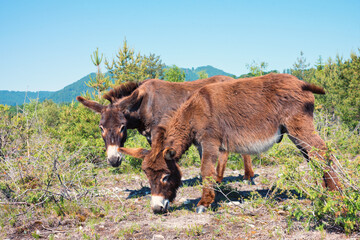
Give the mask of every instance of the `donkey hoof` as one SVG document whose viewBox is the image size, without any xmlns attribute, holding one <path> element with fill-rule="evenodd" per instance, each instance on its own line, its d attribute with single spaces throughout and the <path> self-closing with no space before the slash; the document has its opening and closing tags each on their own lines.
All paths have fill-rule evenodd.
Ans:
<svg viewBox="0 0 360 240">
<path fill-rule="evenodd" d="M 249 183 L 249 185 L 256 185 L 255 180 L 254 182 L 254 177 L 252 177 Z"/>
<path fill-rule="evenodd" d="M 255 178 L 250 178 L 250 180 L 247 179 L 243 180 L 244 183 L 248 185 L 256 185 L 254 179 Z"/>
<path fill-rule="evenodd" d="M 207 208 L 205 206 L 201 205 L 199 205 L 196 209 L 196 213 L 201 213 L 205 212 Z"/>
</svg>

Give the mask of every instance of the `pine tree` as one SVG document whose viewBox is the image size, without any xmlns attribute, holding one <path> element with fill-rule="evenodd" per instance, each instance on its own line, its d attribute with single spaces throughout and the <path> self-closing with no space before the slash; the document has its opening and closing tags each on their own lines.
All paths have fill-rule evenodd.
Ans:
<svg viewBox="0 0 360 240">
<path fill-rule="evenodd" d="M 143 56 L 143 60 L 145 71 L 145 78 L 158 79 L 162 79 L 163 77 L 165 64 L 162 64 L 162 62 L 160 58 L 160 56 L 156 56 L 155 54 L 151 54 L 148 56 Z"/>
<path fill-rule="evenodd" d="M 360 126 L 360 64 L 360 57 L 354 53 L 352 53 L 349 60 L 344 61 L 340 57 L 338 63 L 341 70 L 340 79 L 338 80 L 342 83 L 340 87 L 342 91 L 340 93 L 341 102 L 338 106 L 341 112 L 342 120 L 352 128 L 358 127 L 357 128 L 359 132 Z"/>
<path fill-rule="evenodd" d="M 315 95 L 316 101 L 316 106 L 325 110 L 330 115 L 332 120 L 340 120 L 352 129 L 360 129 L 360 56 L 353 53 L 348 60 L 343 60 L 343 57 L 336 56 L 335 60 L 329 58 L 327 62 L 323 65 L 319 58 L 315 68 L 308 69 L 306 72 L 306 77 L 305 81 L 310 82 L 323 87 L 326 91 L 326 95 Z"/>
<path fill-rule="evenodd" d="M 317 69 L 318 70 L 322 70 L 324 67 L 324 65 L 321 55 L 320 55 L 316 63 L 315 64 L 315 65 Z"/>
<path fill-rule="evenodd" d="M 129 48 L 125 38 L 122 48 L 117 52 L 115 60 L 114 58 L 110 64 L 106 59 L 105 62 L 106 67 L 111 75 L 115 81 L 114 85 L 118 85 L 127 81 L 136 82 L 151 78 L 161 78 L 163 74 L 163 70 L 164 64 L 162 64 L 159 56 L 155 56 L 155 54 L 151 54 L 148 56 L 143 56 L 139 53 L 136 55 L 134 49 Z"/>
<path fill-rule="evenodd" d="M 294 63 L 293 68 L 291 71 L 291 74 L 297 77 L 301 80 L 304 80 L 306 77 L 306 72 L 308 69 L 310 65 L 311 64 L 306 63 L 306 57 L 305 59 L 304 54 L 301 50 L 300 55 L 300 57 L 298 57 L 296 62 Z"/>
<path fill-rule="evenodd" d="M 91 56 L 91 59 L 93 63 L 97 68 L 97 72 L 95 78 L 90 77 L 90 78 L 89 82 L 85 83 L 88 86 L 94 89 L 96 93 L 94 97 L 98 100 L 100 100 L 103 93 L 105 91 L 110 87 L 111 83 L 109 76 L 105 76 L 101 71 L 100 66 L 103 59 L 103 54 L 101 54 L 101 57 L 99 56 L 98 47 L 93 53 Z"/>
</svg>

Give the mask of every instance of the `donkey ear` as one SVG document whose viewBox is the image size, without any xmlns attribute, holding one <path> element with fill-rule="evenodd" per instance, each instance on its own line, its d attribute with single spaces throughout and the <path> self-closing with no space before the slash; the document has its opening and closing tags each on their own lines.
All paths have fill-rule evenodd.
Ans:
<svg viewBox="0 0 360 240">
<path fill-rule="evenodd" d="M 163 153 L 164 159 L 168 161 L 174 160 L 175 154 L 176 156 L 176 151 L 172 148 L 166 148 Z"/>
<path fill-rule="evenodd" d="M 105 106 L 100 104 L 97 102 L 91 100 L 87 100 L 81 96 L 77 96 L 76 99 L 86 107 L 93 110 L 98 113 L 101 113 L 101 111 Z"/>
<path fill-rule="evenodd" d="M 145 91 L 141 91 L 138 89 L 136 89 L 132 94 L 123 98 L 118 102 L 115 105 L 121 109 L 124 109 L 129 111 L 130 112 L 136 111 L 140 106 L 144 97 L 147 93 Z"/>
<path fill-rule="evenodd" d="M 144 159 L 150 152 L 151 151 L 146 149 L 140 148 L 128 148 L 120 147 L 119 150 L 119 152 L 123 153 L 130 156 L 141 159 Z"/>
</svg>

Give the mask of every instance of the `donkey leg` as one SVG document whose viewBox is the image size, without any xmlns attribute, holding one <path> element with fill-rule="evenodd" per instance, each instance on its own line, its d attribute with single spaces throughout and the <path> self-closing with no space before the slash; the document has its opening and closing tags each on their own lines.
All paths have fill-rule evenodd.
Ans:
<svg viewBox="0 0 360 240">
<path fill-rule="evenodd" d="M 322 161 L 326 163 L 324 169 L 323 181 L 322 186 L 327 187 L 330 191 L 342 189 L 340 184 L 339 180 L 334 170 L 331 166 L 332 162 L 331 158 L 326 157 L 326 151 L 328 150 L 324 142 L 316 132 L 313 123 L 313 118 L 305 115 L 301 115 L 292 119 L 286 126 L 289 137 L 302 153 L 307 160 L 314 159 L 312 160 Z M 312 149 L 315 148 L 315 150 Z"/>
<path fill-rule="evenodd" d="M 228 159 L 228 157 L 229 153 L 226 151 L 220 151 L 220 152 L 217 165 L 216 171 L 217 175 L 216 180 L 217 183 L 221 183 L 223 179 L 224 175 L 224 173 Z"/>
<path fill-rule="evenodd" d="M 213 187 L 214 183 L 214 180 L 216 180 L 215 166 L 219 153 L 219 151 L 214 148 L 207 147 L 203 147 L 203 152 L 201 162 L 201 172 L 203 184 L 203 190 L 201 199 L 198 204 L 196 211 L 199 213 L 203 212 L 214 200 L 215 198 L 215 192 Z"/>
<path fill-rule="evenodd" d="M 242 155 L 244 163 L 245 174 L 244 175 L 244 179 L 247 180 L 251 181 L 251 180 L 254 176 L 254 172 L 252 167 L 252 163 L 250 155 Z"/>
<path fill-rule="evenodd" d="M 220 183 L 223 179 L 226 166 L 228 158 L 229 153 L 224 151 L 221 151 L 220 153 L 218 162 L 217 167 L 217 177 L 216 182 Z M 250 155 L 242 155 L 244 163 L 245 174 L 244 177 L 245 180 L 251 181 L 254 176 L 254 172 L 252 167 L 252 163 Z"/>
<path fill-rule="evenodd" d="M 226 166 L 228 158 L 229 153 L 224 151 L 221 151 L 219 155 L 218 161 L 216 169 L 216 181 L 217 183 L 221 183 L 223 179 L 224 173 Z M 198 150 L 200 157 L 201 160 L 202 158 L 202 148 L 199 144 L 199 146 L 196 146 Z"/>
</svg>

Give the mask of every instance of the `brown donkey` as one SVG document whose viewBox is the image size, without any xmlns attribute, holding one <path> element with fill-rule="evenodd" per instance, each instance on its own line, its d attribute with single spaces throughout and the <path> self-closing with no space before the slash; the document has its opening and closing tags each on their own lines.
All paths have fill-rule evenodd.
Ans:
<svg viewBox="0 0 360 240">
<path fill-rule="evenodd" d="M 156 79 L 146 80 L 141 83 L 129 83 L 123 84 L 107 93 L 103 97 L 111 102 L 109 105 L 103 105 L 93 101 L 87 100 L 82 97 L 78 96 L 77 100 L 87 107 L 102 115 L 99 125 L 106 149 L 108 161 L 112 166 L 116 167 L 120 165 L 123 157 L 119 151 L 119 147 L 123 147 L 127 137 L 127 129 L 137 129 L 140 133 L 146 137 L 150 145 L 154 130 L 161 121 L 166 121 L 168 115 L 175 111 L 184 102 L 185 102 L 194 91 L 208 84 L 235 80 L 233 78 L 225 76 L 215 76 L 205 79 L 198 80 L 191 82 L 174 83 Z M 225 168 L 228 156 L 228 152 L 224 151 L 219 157 L 219 162 L 217 166 L 217 181 L 221 182 Z M 251 158 L 247 155 L 243 155 L 245 170 L 245 174 L 244 179 L 250 180 L 254 175 L 251 163 Z M 201 147 L 197 147 L 201 156 Z"/>
<path fill-rule="evenodd" d="M 320 94 L 326 93 L 322 88 L 301 81 L 295 77 L 287 74 L 271 74 L 264 76 L 207 85 L 194 93 L 172 116 L 165 125 L 157 127 L 151 150 L 120 148 L 123 153 L 145 157 L 142 166 L 150 182 L 152 198 L 151 205 L 154 212 L 159 213 L 166 211 L 169 202 L 175 198 L 177 189 L 181 182 L 181 174 L 177 161 L 192 143 L 198 144 L 202 150 L 201 172 L 204 185 L 202 197 L 198 204 L 197 212 L 202 212 L 214 201 L 215 195 L 211 181 L 216 178 L 214 166 L 219 155 L 224 152 L 236 152 L 244 154 L 254 154 L 264 152 L 281 139 L 283 133 L 287 133 L 292 142 L 298 147 L 306 159 L 317 157 L 322 160 L 325 155 L 326 147 L 323 140 L 316 134 L 313 122 L 314 98 L 313 93 Z M 331 190 L 339 189 L 338 177 L 329 165 L 323 176 L 323 186 Z M 318 151 L 311 151 L 314 146 Z"/>
</svg>

